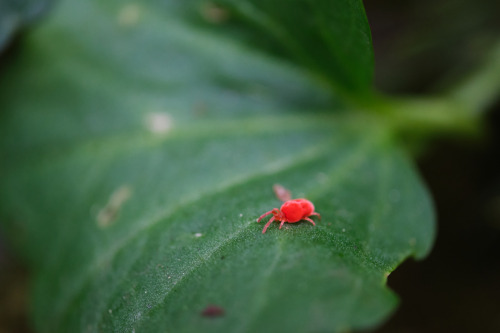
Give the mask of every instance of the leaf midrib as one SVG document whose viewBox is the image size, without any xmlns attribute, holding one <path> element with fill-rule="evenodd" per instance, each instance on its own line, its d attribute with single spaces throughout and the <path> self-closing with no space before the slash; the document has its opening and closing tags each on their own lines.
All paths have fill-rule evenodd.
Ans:
<svg viewBox="0 0 500 333">
<path fill-rule="evenodd" d="M 164 135 L 148 132 L 146 127 L 130 129 L 110 135 L 102 136 L 81 142 L 71 142 L 67 143 L 59 141 L 57 150 L 45 150 L 39 147 L 26 148 L 24 152 L 16 149 L 16 160 L 23 159 L 22 155 L 31 156 L 37 151 L 36 159 L 41 163 L 16 163 L 16 172 L 26 173 L 33 169 L 52 168 L 55 163 L 76 156 L 91 156 L 95 158 L 96 154 L 103 153 L 107 155 L 112 152 L 117 156 L 132 149 L 140 150 L 159 146 L 163 144 L 176 144 L 181 141 L 200 141 L 210 139 L 218 139 L 231 136 L 248 137 L 265 134 L 295 132 L 311 130 L 320 131 L 326 131 L 332 128 L 332 124 L 336 121 L 348 124 L 350 121 L 348 116 L 325 113 L 307 116 L 300 114 L 284 116 L 260 116 L 238 119 L 231 119 L 223 121 L 207 121 L 199 122 L 189 125 L 183 121 L 178 128 L 174 128 Z"/>
</svg>

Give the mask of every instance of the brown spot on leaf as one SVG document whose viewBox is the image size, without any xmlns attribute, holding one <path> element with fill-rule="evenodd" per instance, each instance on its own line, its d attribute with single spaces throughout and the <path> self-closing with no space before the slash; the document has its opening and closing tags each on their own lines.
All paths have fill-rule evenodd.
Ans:
<svg viewBox="0 0 500 333">
<path fill-rule="evenodd" d="M 129 186 L 123 185 L 113 192 L 106 206 L 101 209 L 98 213 L 97 218 L 97 224 L 100 228 L 104 228 L 110 226 L 117 219 L 119 211 L 122 206 L 130 197 L 132 192 Z"/>
<path fill-rule="evenodd" d="M 124 26 L 131 26 L 135 25 L 139 21 L 140 15 L 140 9 L 138 5 L 133 3 L 130 3 L 125 5 L 119 10 L 118 17 L 118 21 L 119 25 Z"/>
<path fill-rule="evenodd" d="M 229 12 L 227 10 L 220 6 L 210 2 L 204 4 L 204 5 L 201 9 L 201 13 L 205 20 L 211 23 L 216 24 L 220 24 L 228 20 L 229 16 Z"/>
<path fill-rule="evenodd" d="M 209 317 L 213 318 L 222 316 L 225 314 L 225 310 L 222 307 L 214 305 L 209 305 L 202 311 L 201 315 L 205 317 Z"/>
</svg>

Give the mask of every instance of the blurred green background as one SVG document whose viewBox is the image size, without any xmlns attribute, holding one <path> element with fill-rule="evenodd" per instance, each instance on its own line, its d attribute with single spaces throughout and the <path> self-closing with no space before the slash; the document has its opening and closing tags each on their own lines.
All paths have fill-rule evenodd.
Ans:
<svg viewBox="0 0 500 333">
<path fill-rule="evenodd" d="M 401 298 L 401 305 L 393 316 L 377 332 L 500 332 L 499 302 L 500 258 L 500 106 L 499 100 L 489 109 L 483 122 L 483 136 L 475 141 L 444 137 L 434 140 L 419 161 L 420 170 L 433 196 L 438 218 L 438 236 L 433 250 L 428 258 L 420 262 L 409 260 L 396 269 L 389 278 L 389 286 L 395 290 Z M 364 1 L 372 30 L 376 62 L 376 83 L 379 88 L 388 92 L 404 94 L 428 94 L 450 85 L 481 60 L 494 42 L 500 37 L 500 22 L 496 16 L 500 11 L 500 2 L 487 0 L 476 1 L 454 0 L 432 2 L 434 1 Z"/>
</svg>

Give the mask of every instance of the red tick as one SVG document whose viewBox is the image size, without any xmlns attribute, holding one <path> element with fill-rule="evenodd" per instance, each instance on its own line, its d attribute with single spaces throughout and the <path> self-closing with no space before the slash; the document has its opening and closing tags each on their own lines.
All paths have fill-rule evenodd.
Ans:
<svg viewBox="0 0 500 333">
<path fill-rule="evenodd" d="M 266 216 L 272 214 L 273 216 L 267 223 L 261 233 L 265 233 L 267 229 L 272 222 L 276 220 L 281 222 L 279 229 L 282 227 L 285 222 L 290 223 L 295 223 L 301 220 L 306 220 L 310 222 L 315 225 L 314 221 L 309 218 L 309 216 L 316 215 L 321 219 L 320 214 L 314 211 L 314 207 L 313 203 L 306 199 L 292 199 L 294 200 L 289 200 L 282 204 L 281 209 L 275 208 L 271 210 L 260 216 L 257 222 L 259 222 Z"/>
</svg>

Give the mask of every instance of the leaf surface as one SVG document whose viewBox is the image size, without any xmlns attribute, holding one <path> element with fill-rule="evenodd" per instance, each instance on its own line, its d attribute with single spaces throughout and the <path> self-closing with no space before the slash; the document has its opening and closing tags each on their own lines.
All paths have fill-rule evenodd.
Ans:
<svg viewBox="0 0 500 333">
<path fill-rule="evenodd" d="M 8 43 L 17 32 L 26 25 L 30 23 L 37 18 L 45 14 L 51 4 L 51 0 L 25 0 L 21 1 L 17 0 L 2 0 L 0 3 L 0 52 L 4 50 Z"/>
<path fill-rule="evenodd" d="M 314 1 L 306 0 L 293 0 L 289 1 L 273 0 L 219 0 L 215 2 L 229 11 L 228 22 L 236 21 L 235 26 L 241 29 L 246 36 L 250 35 L 255 45 L 272 49 L 280 53 L 312 71 L 318 77 L 329 84 L 339 95 L 349 98 L 354 96 L 359 99 L 363 95 L 371 91 L 372 85 L 374 64 L 370 28 L 367 20 L 362 1 L 356 0 L 318 0 Z M 231 15 L 236 16 L 233 20 Z"/>
<path fill-rule="evenodd" d="M 0 214 L 3 228 L 34 270 L 34 324 L 42 332 L 105 331 L 246 332 L 263 331 L 284 332 L 335 331 L 373 326 L 387 316 L 396 305 L 396 296 L 384 286 L 386 276 L 407 256 L 423 257 L 429 250 L 433 239 L 433 215 L 429 198 L 406 155 L 399 149 L 386 125 L 337 107 L 330 96 L 300 71 L 224 36 L 190 24 L 187 15 L 200 9 L 196 3 L 172 3 L 166 12 L 151 5 L 70 1 L 62 3 L 49 22 L 24 40 L 22 55 L 11 62 L 0 82 L 0 174 Z M 307 197 L 323 216 L 314 226 L 307 222 L 271 226 L 265 234 L 255 218 L 280 204 L 271 189 L 276 182 L 291 190 L 294 197 Z M 210 304 L 224 308 L 224 315 L 216 318 L 201 315 Z"/>
</svg>

